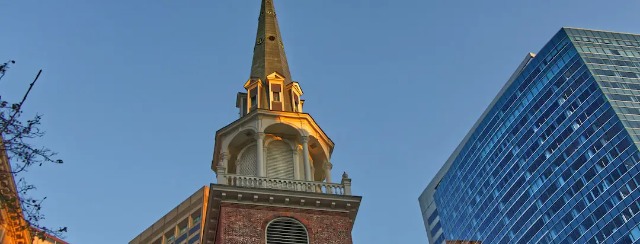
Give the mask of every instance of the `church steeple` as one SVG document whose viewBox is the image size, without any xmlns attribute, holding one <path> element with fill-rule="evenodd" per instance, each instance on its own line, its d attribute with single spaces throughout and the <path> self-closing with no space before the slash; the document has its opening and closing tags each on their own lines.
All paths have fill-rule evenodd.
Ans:
<svg viewBox="0 0 640 244">
<path fill-rule="evenodd" d="M 262 0 L 257 33 L 255 43 L 250 79 L 260 79 L 264 81 L 266 77 L 274 72 L 276 72 L 282 76 L 284 76 L 285 84 L 291 83 L 292 81 L 281 35 L 278 24 L 276 12 L 274 7 L 273 0 Z"/>
<path fill-rule="evenodd" d="M 301 113 L 304 101 L 300 97 L 304 94 L 298 83 L 292 80 L 285 52 L 273 2 L 275 0 L 262 0 L 254 49 L 250 78 L 244 85 L 246 91 L 238 94 L 236 105 L 240 110 L 240 117 L 244 116 L 257 109 L 261 109 L 277 111 L 295 112 Z"/>
<path fill-rule="evenodd" d="M 211 167 L 216 173 L 217 184 L 212 184 L 210 188 L 202 242 L 208 244 L 237 243 L 293 243 L 318 244 L 323 243 L 352 244 L 351 232 L 362 197 L 352 195 L 350 178 L 345 174 L 334 182 L 331 176 L 333 165 L 331 160 L 334 144 L 309 113 L 303 112 L 302 88 L 291 77 L 272 0 L 262 0 L 250 78 L 244 83 L 244 91 L 238 93 L 236 105 L 240 110 L 240 118 L 216 131 L 213 159 Z"/>
</svg>

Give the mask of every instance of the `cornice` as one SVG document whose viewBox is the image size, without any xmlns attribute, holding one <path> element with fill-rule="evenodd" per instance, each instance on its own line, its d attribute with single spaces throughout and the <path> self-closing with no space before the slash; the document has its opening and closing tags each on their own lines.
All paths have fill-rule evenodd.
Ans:
<svg viewBox="0 0 640 244">
<path fill-rule="evenodd" d="M 239 187 L 216 184 L 211 184 L 210 189 L 210 198 L 218 198 L 224 202 L 242 203 L 256 205 L 262 205 L 278 207 L 287 207 L 291 208 L 330 211 L 347 212 L 357 211 L 361 200 L 360 196 L 341 195 L 305 192 L 281 190 L 275 189 L 251 188 Z M 355 215 L 352 217 L 355 219 Z"/>
</svg>

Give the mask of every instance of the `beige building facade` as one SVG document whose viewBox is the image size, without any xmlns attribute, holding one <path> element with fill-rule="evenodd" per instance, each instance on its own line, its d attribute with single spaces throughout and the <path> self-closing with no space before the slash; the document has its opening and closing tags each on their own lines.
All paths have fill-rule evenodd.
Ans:
<svg viewBox="0 0 640 244">
<path fill-rule="evenodd" d="M 128 243 L 131 244 L 200 244 L 201 240 L 203 223 L 206 215 L 207 200 L 210 187 L 204 186 L 198 190 L 140 234 Z"/>
</svg>

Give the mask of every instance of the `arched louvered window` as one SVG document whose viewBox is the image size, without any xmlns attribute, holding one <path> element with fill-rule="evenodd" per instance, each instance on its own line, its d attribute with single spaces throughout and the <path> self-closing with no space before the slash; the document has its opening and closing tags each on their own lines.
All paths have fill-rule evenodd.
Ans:
<svg viewBox="0 0 640 244">
<path fill-rule="evenodd" d="M 257 175 L 257 147 L 255 144 L 246 147 L 240 152 L 241 154 L 237 161 L 237 174 L 242 175 L 248 175 L 253 176 Z"/>
<path fill-rule="evenodd" d="M 266 244 L 308 244 L 308 234 L 306 228 L 298 221 L 294 219 L 290 218 L 279 218 L 272 221 L 267 227 L 266 234 L 267 238 Z"/>
<path fill-rule="evenodd" d="M 293 151 L 288 143 L 280 140 L 276 140 L 268 144 L 267 153 L 267 177 L 271 178 L 290 179 L 294 179 L 294 170 Z"/>
</svg>

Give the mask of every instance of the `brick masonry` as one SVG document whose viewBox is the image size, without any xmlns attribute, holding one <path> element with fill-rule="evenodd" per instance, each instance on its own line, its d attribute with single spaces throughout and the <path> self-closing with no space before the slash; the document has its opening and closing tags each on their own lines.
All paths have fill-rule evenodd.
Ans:
<svg viewBox="0 0 640 244">
<path fill-rule="evenodd" d="M 220 215 L 216 241 L 217 244 L 246 244 L 265 243 L 265 230 L 268 223 L 272 220 L 279 217 L 290 217 L 299 221 L 304 224 L 308 231 L 310 244 L 352 244 L 351 232 L 353 224 L 347 213 L 317 210 L 303 209 L 293 207 L 289 208 L 233 203 L 226 203 L 222 202 L 220 210 Z"/>
</svg>

